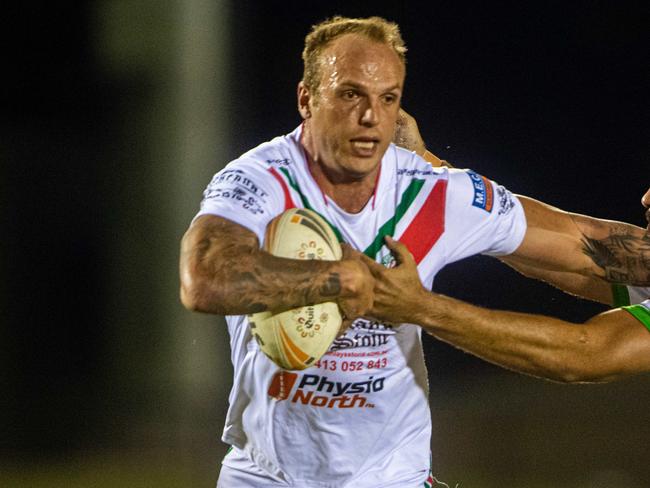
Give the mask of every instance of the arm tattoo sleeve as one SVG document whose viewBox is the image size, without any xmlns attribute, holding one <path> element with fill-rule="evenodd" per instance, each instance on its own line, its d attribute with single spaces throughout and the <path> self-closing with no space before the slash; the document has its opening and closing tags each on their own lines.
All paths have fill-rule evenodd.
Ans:
<svg viewBox="0 0 650 488">
<path fill-rule="evenodd" d="M 636 229 L 635 227 L 612 222 L 609 226 L 609 235 L 599 239 L 587 236 L 583 232 L 583 252 L 599 267 L 603 270 L 607 281 L 638 286 L 650 286 L 650 236 L 641 229 Z"/>
<path fill-rule="evenodd" d="M 278 258 L 265 253 L 259 253 L 259 244 L 256 237 L 252 232 L 224 219 L 212 219 L 197 223 L 201 228 L 195 247 L 189 250 L 195 254 L 200 274 L 206 278 L 203 283 L 203 289 L 207 296 L 219 297 L 219 305 L 214 304 L 213 313 L 234 314 L 251 313 L 269 310 L 281 310 L 319 302 L 337 297 L 341 291 L 341 282 L 339 274 L 328 270 L 330 262 L 313 261 L 307 262 Z"/>
</svg>

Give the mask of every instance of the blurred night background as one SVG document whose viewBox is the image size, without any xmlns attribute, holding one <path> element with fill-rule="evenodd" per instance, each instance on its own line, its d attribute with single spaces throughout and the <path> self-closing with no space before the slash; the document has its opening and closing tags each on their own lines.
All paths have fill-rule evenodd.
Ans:
<svg viewBox="0 0 650 488">
<path fill-rule="evenodd" d="M 225 447 L 220 441 L 231 378 L 227 333 L 221 318 L 190 314 L 179 305 L 177 264 L 180 239 L 198 207 L 202 191 L 214 172 L 247 149 L 299 125 L 294 89 L 302 74 L 300 55 L 303 39 L 312 24 L 336 14 L 359 16 L 379 15 L 399 23 L 409 49 L 404 107 L 415 116 L 431 151 L 458 166 L 471 168 L 516 191 L 568 210 L 645 225 L 639 199 L 650 183 L 648 99 L 650 3 L 642 1 L 446 2 L 329 2 L 190 0 L 99 0 L 91 2 L 26 2 L 14 5 L 5 33 L 0 192 L 2 300 L 0 319 L 0 487 L 214 487 Z M 433 472 L 440 480 L 464 488 L 511 487 L 647 488 L 650 478 L 650 379 L 647 375 L 608 385 L 563 386 L 501 370 L 426 337 L 433 417 Z M 542 313 L 580 322 L 604 308 L 526 280 L 492 259 L 477 257 L 448 267 L 437 278 L 435 289 L 486 306 Z"/>
</svg>

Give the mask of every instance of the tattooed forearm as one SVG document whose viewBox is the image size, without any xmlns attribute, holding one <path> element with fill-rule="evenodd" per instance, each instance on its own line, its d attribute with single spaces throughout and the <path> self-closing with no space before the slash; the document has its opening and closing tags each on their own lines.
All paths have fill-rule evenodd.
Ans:
<svg viewBox="0 0 650 488">
<path fill-rule="evenodd" d="M 607 281 L 628 284 L 638 286 L 650 286 L 650 236 L 641 229 L 623 224 L 613 223 L 609 227 L 609 234 L 602 238 L 597 238 L 584 235 L 582 240 L 584 253 L 591 258 L 594 263 L 604 271 L 604 276 Z"/>
<path fill-rule="evenodd" d="M 265 254 L 246 259 L 240 259 L 227 262 L 228 277 L 219 281 L 220 294 L 228 301 L 228 314 L 249 313 L 270 310 L 276 312 L 290 308 L 321 302 L 336 297 L 341 289 L 338 273 L 326 271 L 331 262 L 303 262 L 279 258 Z"/>
<path fill-rule="evenodd" d="M 334 300 L 341 292 L 341 279 L 339 273 L 333 270 L 334 261 L 300 261 L 275 257 L 260 250 L 257 238 L 252 232 L 225 219 L 214 217 L 209 217 L 197 221 L 183 239 L 181 258 L 181 295 L 184 303 L 189 308 L 206 312 L 230 315 L 252 313 L 268 310 L 276 312 L 304 305 Z"/>
<path fill-rule="evenodd" d="M 326 282 L 321 286 L 320 291 L 321 295 L 325 297 L 338 295 L 341 291 L 341 287 L 340 276 L 338 272 L 333 272 L 329 274 Z"/>
</svg>

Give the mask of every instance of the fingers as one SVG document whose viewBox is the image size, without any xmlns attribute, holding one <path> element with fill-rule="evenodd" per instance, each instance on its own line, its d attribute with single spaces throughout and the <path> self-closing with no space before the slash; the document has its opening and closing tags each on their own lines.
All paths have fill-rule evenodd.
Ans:
<svg viewBox="0 0 650 488">
<path fill-rule="evenodd" d="M 424 155 L 423 153 L 422 158 L 425 160 L 430 164 L 435 167 L 447 166 L 448 164 L 447 162 L 442 160 L 428 150 L 425 150 Z"/>
<path fill-rule="evenodd" d="M 643 205 L 646 207 L 650 207 L 650 189 L 648 189 L 648 191 L 643 195 L 642 200 L 641 199 Z"/>
<path fill-rule="evenodd" d="M 385 241 L 387 246 L 391 251 L 395 257 L 398 265 L 405 265 L 415 267 L 416 265 L 415 261 L 407 246 L 389 236 L 386 236 Z"/>
<path fill-rule="evenodd" d="M 384 272 L 385 267 L 374 260 L 363 254 L 361 254 L 360 258 L 364 264 L 368 267 L 371 273 L 376 277 L 378 273 Z"/>
<path fill-rule="evenodd" d="M 414 259 L 407 246 L 389 236 L 385 236 L 385 244 L 395 257 L 398 265 L 402 265 L 417 266 Z M 372 274 L 376 276 L 378 273 L 382 273 L 386 268 L 382 265 L 364 254 L 357 251 L 347 244 L 342 244 L 343 255 L 343 259 L 356 259 L 361 261 L 368 267 Z"/>
<path fill-rule="evenodd" d="M 364 254 L 356 250 L 349 245 L 345 243 L 341 245 L 343 253 L 343 259 L 354 259 L 360 261 L 367 266 L 372 274 L 376 276 L 376 273 L 380 272 L 385 268 L 380 264 L 375 261 Z"/>
<path fill-rule="evenodd" d="M 344 259 L 351 259 L 355 258 L 357 254 L 359 254 L 360 253 L 347 243 L 341 243 L 342 257 Z"/>
</svg>

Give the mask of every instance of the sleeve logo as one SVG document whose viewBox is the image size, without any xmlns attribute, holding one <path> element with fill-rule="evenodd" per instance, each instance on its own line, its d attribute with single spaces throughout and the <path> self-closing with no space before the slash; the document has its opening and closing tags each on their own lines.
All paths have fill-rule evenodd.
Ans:
<svg viewBox="0 0 650 488">
<path fill-rule="evenodd" d="M 204 201 L 230 201 L 239 203 L 243 208 L 254 215 L 263 214 L 268 194 L 241 170 L 225 170 L 215 175 L 203 194 Z"/>
<path fill-rule="evenodd" d="M 472 204 L 474 206 L 490 213 L 493 209 L 494 199 L 492 184 L 488 179 L 468 169 L 467 174 L 471 180 L 474 192 Z"/>
<path fill-rule="evenodd" d="M 505 215 L 509 213 L 513 209 L 515 205 L 511 192 L 506 189 L 502 185 L 496 188 L 499 201 L 499 206 L 498 215 Z"/>
</svg>

